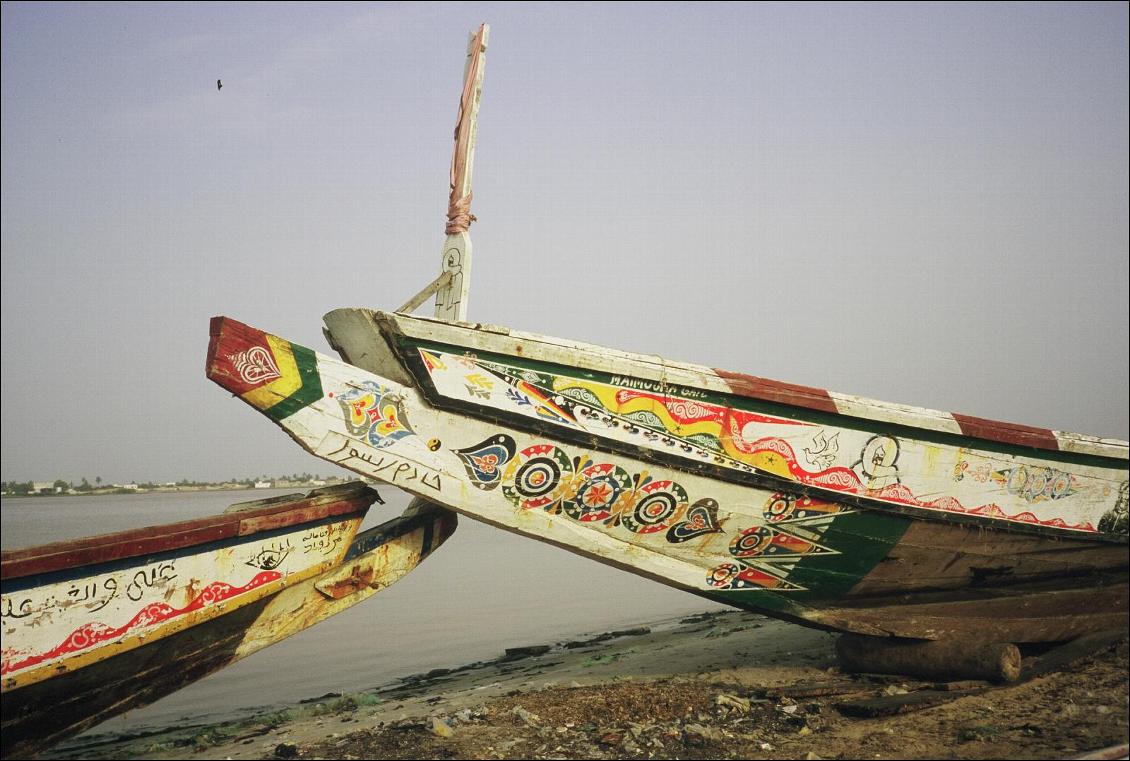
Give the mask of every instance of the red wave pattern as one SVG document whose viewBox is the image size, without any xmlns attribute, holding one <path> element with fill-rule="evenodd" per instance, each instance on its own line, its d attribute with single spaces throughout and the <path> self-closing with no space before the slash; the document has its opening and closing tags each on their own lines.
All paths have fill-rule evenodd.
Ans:
<svg viewBox="0 0 1130 761">
<path fill-rule="evenodd" d="M 6 674 L 27 668 L 68 653 L 76 652 L 124 635 L 132 629 L 148 627 L 232 598 L 281 578 L 282 574 L 277 571 L 262 571 L 246 584 L 240 587 L 234 587 L 224 582 L 213 582 L 183 608 L 174 608 L 163 602 L 155 602 L 145 606 L 125 625 L 115 628 L 99 622 L 84 624 L 73 632 L 60 644 L 46 652 L 28 657 L 21 661 L 5 660 L 0 665 L 0 674 Z"/>
<path fill-rule="evenodd" d="M 1070 524 L 1058 517 L 1042 521 L 1029 511 L 1009 515 L 994 503 L 969 508 L 963 505 L 955 497 L 947 496 L 929 501 L 919 499 L 903 484 L 894 484 L 878 489 L 868 489 L 851 469 L 838 466 L 817 472 L 810 472 L 800 466 L 791 445 L 776 436 L 755 441 L 750 452 L 771 452 L 782 456 L 793 478 L 801 483 L 877 499 L 888 502 L 921 508 L 979 516 L 1044 526 L 1094 532 L 1095 528 L 1089 521 L 1077 524 Z"/>
</svg>

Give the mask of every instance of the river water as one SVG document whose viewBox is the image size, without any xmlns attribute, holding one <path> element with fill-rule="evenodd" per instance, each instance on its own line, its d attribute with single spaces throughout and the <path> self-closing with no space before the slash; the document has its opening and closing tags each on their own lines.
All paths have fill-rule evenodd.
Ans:
<svg viewBox="0 0 1130 761">
<path fill-rule="evenodd" d="M 721 606 L 562 550 L 461 517 L 457 532 L 425 562 L 405 578 L 361 604 L 150 705 L 105 723 L 93 731 L 130 731 L 192 719 L 213 719 L 268 705 L 289 703 L 328 692 L 357 692 L 409 674 L 496 657 L 507 647 L 552 643 L 595 632 L 713 609 Z M 221 513 L 231 503 L 300 491 L 299 489 L 4 499 L 0 503 L 0 546 L 10 549 Z M 382 486 L 385 505 L 373 505 L 362 528 L 368 528 L 399 515 L 411 500 L 407 494 Z"/>
</svg>

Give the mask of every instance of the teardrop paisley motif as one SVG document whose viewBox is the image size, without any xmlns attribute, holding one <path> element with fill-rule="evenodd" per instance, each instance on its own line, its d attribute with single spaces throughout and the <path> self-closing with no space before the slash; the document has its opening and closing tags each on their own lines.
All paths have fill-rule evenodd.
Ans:
<svg viewBox="0 0 1130 761">
<path fill-rule="evenodd" d="M 515 457 L 516 445 L 513 438 L 505 434 L 500 434 L 491 437 L 476 445 L 461 449 L 452 450 L 461 460 L 472 483 L 476 488 L 486 491 L 495 489 L 501 482 L 505 466 Z"/>
<path fill-rule="evenodd" d="M 670 527 L 666 536 L 668 542 L 679 543 L 704 535 L 714 533 L 721 533 L 722 529 L 717 515 L 718 511 L 718 504 L 714 499 L 704 498 L 697 501 L 688 509 L 686 519 Z"/>
</svg>

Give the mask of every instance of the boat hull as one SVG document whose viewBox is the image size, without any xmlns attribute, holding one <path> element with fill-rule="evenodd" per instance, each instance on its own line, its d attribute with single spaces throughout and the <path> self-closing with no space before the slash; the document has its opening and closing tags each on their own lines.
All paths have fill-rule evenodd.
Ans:
<svg viewBox="0 0 1130 761">
<path fill-rule="evenodd" d="M 563 436 L 550 409 L 543 424 L 523 424 L 492 409 L 477 350 L 451 360 L 465 368 L 468 383 L 487 392 L 477 409 L 436 406 L 394 348 L 377 340 L 345 355 L 383 370 L 380 375 L 293 345 L 224 317 L 213 322 L 208 376 L 278 423 L 300 444 L 320 457 L 421 495 L 474 518 L 569 549 L 608 564 L 736 606 L 831 630 L 929 639 L 959 635 L 1021 641 L 1057 641 L 1125 619 L 1127 556 L 1124 539 L 1114 535 L 941 511 L 917 510 L 815 488 L 754 467 L 723 479 L 716 469 L 685 466 L 680 458 L 660 459 L 635 448 L 611 446 L 606 438 Z M 275 388 L 241 382 L 229 358 L 258 347 L 298 357 L 299 380 L 275 381 Z M 1082 600 L 1073 616 L 1057 615 L 1066 598 Z M 990 600 L 1002 600 L 993 616 L 975 615 Z M 1017 605 L 1015 615 L 1000 616 L 1001 605 Z"/>
<path fill-rule="evenodd" d="M 6 554 L 5 608 L 19 612 L 23 600 L 38 601 L 21 609 L 37 609 L 35 614 L 5 621 L 5 659 L 10 668 L 4 679 L 2 756 L 27 756 L 122 712 L 145 705 L 361 601 L 409 571 L 453 531 L 453 515 L 438 508 L 422 509 L 359 535 L 355 532 L 376 492 L 356 485 L 294 500 L 236 511 L 214 518 Z M 29 637 L 17 627 L 46 617 L 38 602 L 51 597 L 60 577 L 73 576 L 72 588 L 84 590 L 90 579 L 97 579 L 101 589 L 123 572 L 161 579 L 160 569 L 171 565 L 180 574 L 191 575 L 195 565 L 213 561 L 212 573 L 224 570 L 223 555 L 233 546 L 238 557 L 264 558 L 264 541 L 274 550 L 291 542 L 292 555 L 309 548 L 327 558 L 288 566 L 284 560 L 273 565 L 284 576 L 228 595 L 212 593 L 200 606 L 176 606 L 178 590 L 173 577 L 163 587 L 175 604 L 165 606 L 167 611 L 189 610 L 159 622 L 131 620 L 132 627 L 118 627 L 88 647 L 29 666 L 8 656 Z M 51 569 L 78 556 L 118 556 L 83 566 Z M 193 538 L 221 533 L 235 521 L 236 539 L 195 542 Z M 155 543 L 184 545 L 164 552 L 136 554 Z M 87 618 L 114 615 L 111 604 L 86 613 Z M 256 524 L 265 530 L 238 537 L 238 525 L 247 530 Z M 89 623 L 75 631 L 106 631 L 107 627 L 91 627 Z M 56 610 L 57 623 L 74 624 Z M 143 597 L 132 604 L 153 610 Z M 37 640 L 50 643 L 56 639 L 48 635 Z"/>
</svg>

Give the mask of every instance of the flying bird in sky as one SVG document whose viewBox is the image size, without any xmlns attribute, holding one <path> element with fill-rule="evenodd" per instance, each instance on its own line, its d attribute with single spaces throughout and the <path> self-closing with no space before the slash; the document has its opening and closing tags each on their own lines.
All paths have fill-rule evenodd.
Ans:
<svg viewBox="0 0 1130 761">
<path fill-rule="evenodd" d="M 223 86 L 221 80 L 217 78 L 217 90 L 221 90 Z"/>
</svg>

